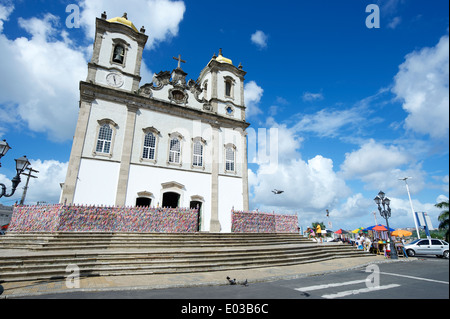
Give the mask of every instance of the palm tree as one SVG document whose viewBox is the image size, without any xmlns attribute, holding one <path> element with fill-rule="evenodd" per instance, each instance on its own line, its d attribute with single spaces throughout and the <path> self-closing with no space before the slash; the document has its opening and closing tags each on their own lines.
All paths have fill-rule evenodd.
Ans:
<svg viewBox="0 0 450 319">
<path fill-rule="evenodd" d="M 442 202 L 435 205 L 437 207 L 441 209 L 445 209 L 446 210 L 442 211 L 438 218 L 439 222 L 440 222 L 439 226 L 439 230 L 440 229 L 446 230 L 445 236 L 447 243 L 449 240 L 449 229 L 450 231 L 449 222 L 449 200 Z"/>
</svg>

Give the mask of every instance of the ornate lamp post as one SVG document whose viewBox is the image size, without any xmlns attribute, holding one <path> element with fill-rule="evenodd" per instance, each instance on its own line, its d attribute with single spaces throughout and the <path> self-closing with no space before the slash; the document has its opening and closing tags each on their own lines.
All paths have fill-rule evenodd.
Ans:
<svg viewBox="0 0 450 319">
<path fill-rule="evenodd" d="M 0 141 L 0 160 L 5 154 L 6 156 L 6 154 L 11 148 L 6 141 L 7 140 L 2 140 L 4 141 Z M 0 166 L 1 168 L 1 164 L 0 162 Z"/>
<path fill-rule="evenodd" d="M 0 193 L 0 198 L 4 196 L 9 197 L 13 196 L 15 192 L 17 187 L 20 183 L 21 181 L 20 176 L 28 166 L 30 163 L 26 157 L 27 156 L 24 156 L 18 159 L 15 159 L 16 163 L 16 167 L 17 175 L 11 180 L 12 184 L 11 194 L 6 194 L 6 187 L 4 184 L 0 183 L 0 188 L 1 186 Z"/>
<path fill-rule="evenodd" d="M 376 196 L 374 200 L 378 207 L 380 214 L 386 221 L 388 234 L 388 238 L 392 247 L 391 248 L 391 259 L 398 259 L 398 255 L 396 249 L 395 244 L 392 240 L 390 230 L 389 224 L 388 220 L 391 216 L 390 199 L 386 197 L 384 192 L 380 191 L 378 195 L 379 196 Z"/>
</svg>

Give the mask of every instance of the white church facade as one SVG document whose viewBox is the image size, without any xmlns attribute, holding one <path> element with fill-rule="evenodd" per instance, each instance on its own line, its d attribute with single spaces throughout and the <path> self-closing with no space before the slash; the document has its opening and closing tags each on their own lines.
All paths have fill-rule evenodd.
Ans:
<svg viewBox="0 0 450 319">
<path fill-rule="evenodd" d="M 199 208 L 200 231 L 213 232 L 231 232 L 231 210 L 249 210 L 247 164 L 247 145 L 246 130 L 249 125 L 245 118 L 244 89 L 244 72 L 241 66 L 237 67 L 220 53 L 209 61 L 196 80 L 186 80 L 187 74 L 182 70 L 181 57 L 175 58 L 179 66 L 175 70 L 156 73 L 151 83 L 141 85 L 140 69 L 143 52 L 147 39 L 144 28 L 139 31 L 125 16 L 108 20 L 105 13 L 96 22 L 96 33 L 92 60 L 88 64 L 88 80 L 80 82 L 80 109 L 66 179 L 62 187 L 61 203 L 87 205 L 170 207 Z"/>
</svg>

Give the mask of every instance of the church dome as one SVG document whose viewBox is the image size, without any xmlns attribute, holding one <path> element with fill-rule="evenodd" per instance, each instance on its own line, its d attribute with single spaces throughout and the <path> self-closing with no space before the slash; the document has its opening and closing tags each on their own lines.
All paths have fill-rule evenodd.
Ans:
<svg viewBox="0 0 450 319">
<path fill-rule="evenodd" d="M 216 62 L 217 61 L 221 63 L 227 63 L 232 65 L 233 64 L 231 59 L 229 59 L 225 57 L 223 57 L 222 53 L 222 49 L 220 49 L 219 54 L 220 55 L 216 58 Z"/>
<path fill-rule="evenodd" d="M 138 32 L 137 28 L 136 28 L 132 22 L 127 19 L 127 15 L 125 12 L 124 16 L 120 17 L 116 17 L 108 20 L 107 21 L 111 23 L 120 23 L 125 25 L 131 28 L 135 31 Z"/>
</svg>

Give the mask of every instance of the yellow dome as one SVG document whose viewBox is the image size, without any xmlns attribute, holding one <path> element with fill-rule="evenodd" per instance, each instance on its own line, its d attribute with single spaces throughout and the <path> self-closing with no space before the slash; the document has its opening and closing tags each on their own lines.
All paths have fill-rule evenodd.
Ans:
<svg viewBox="0 0 450 319">
<path fill-rule="evenodd" d="M 131 28 L 135 31 L 138 32 L 137 28 L 136 28 L 132 22 L 123 17 L 118 17 L 107 20 L 107 21 L 111 23 L 120 23 L 125 25 Z"/>
<path fill-rule="evenodd" d="M 216 59 L 216 61 L 221 62 L 219 63 L 224 63 L 233 64 L 231 59 L 230 59 L 223 57 L 222 53 L 222 49 L 219 50 L 219 55 Z"/>
</svg>

